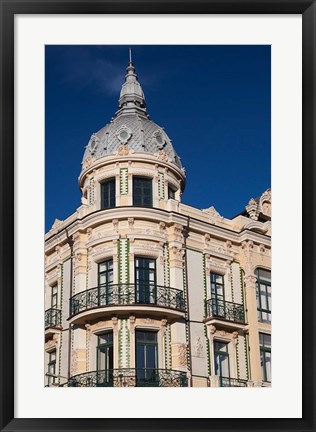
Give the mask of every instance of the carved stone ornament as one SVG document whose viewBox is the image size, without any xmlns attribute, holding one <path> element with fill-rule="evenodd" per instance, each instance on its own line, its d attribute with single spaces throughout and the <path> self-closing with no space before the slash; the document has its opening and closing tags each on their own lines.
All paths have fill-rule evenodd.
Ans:
<svg viewBox="0 0 316 432">
<path fill-rule="evenodd" d="M 195 339 L 195 343 L 194 347 L 195 351 L 195 355 L 198 357 L 201 357 L 203 349 L 203 346 L 201 342 L 201 339 L 198 335 Z"/>
<path fill-rule="evenodd" d="M 215 219 L 223 219 L 223 215 L 222 217 L 217 210 L 216 210 L 214 206 L 212 206 L 206 209 L 202 209 L 203 212 L 208 214 L 209 217 Z"/>
<path fill-rule="evenodd" d="M 132 136 L 132 132 L 131 129 L 124 125 L 123 124 L 117 132 L 116 136 L 120 142 L 124 145 L 129 141 Z"/>
<path fill-rule="evenodd" d="M 134 218 L 128 218 L 128 224 L 130 230 L 131 228 L 131 231 L 134 227 Z"/>
<path fill-rule="evenodd" d="M 187 366 L 187 344 L 183 344 L 185 343 L 179 345 L 179 351 L 178 349 L 179 355 L 179 365 L 185 367 Z"/>
<path fill-rule="evenodd" d="M 118 148 L 117 155 L 120 156 L 127 156 L 129 153 L 128 145 L 127 144 L 123 144 Z"/>
<path fill-rule="evenodd" d="M 118 232 L 118 225 L 119 223 L 118 219 L 113 219 L 112 222 L 114 231 L 117 232 Z"/>
<path fill-rule="evenodd" d="M 116 335 L 118 334 L 118 318 L 116 317 L 112 317 L 113 332 L 115 336 Z"/>
<path fill-rule="evenodd" d="M 91 237 L 93 232 L 92 228 L 88 228 L 87 231 L 87 237 L 89 241 Z"/>
<path fill-rule="evenodd" d="M 62 249 L 60 245 L 56 245 L 55 250 L 58 257 L 61 258 L 61 255 Z"/>
<path fill-rule="evenodd" d="M 93 134 L 90 139 L 88 146 L 88 149 L 91 155 L 93 155 L 95 152 L 100 142 L 99 138 L 94 134 Z"/>
<path fill-rule="evenodd" d="M 267 189 L 261 196 L 259 202 L 260 206 L 261 204 L 261 207 L 264 202 L 269 202 L 270 204 L 272 199 L 271 194 L 271 189 Z"/>
<path fill-rule="evenodd" d="M 62 220 L 56 219 L 55 220 L 52 226 L 52 229 L 58 229 L 58 228 L 63 222 Z"/>
<path fill-rule="evenodd" d="M 135 331 L 136 317 L 132 315 L 132 316 L 129 317 L 130 327 L 131 334 L 134 334 Z"/>
<path fill-rule="evenodd" d="M 158 159 L 163 160 L 161 161 L 168 162 L 169 160 L 169 159 L 165 151 L 166 150 L 161 149 L 161 151 L 160 149 L 157 155 Z"/>
<path fill-rule="evenodd" d="M 162 319 L 161 321 L 161 325 L 160 329 L 162 337 L 164 337 L 166 332 L 167 319 Z"/>
<path fill-rule="evenodd" d="M 251 198 L 247 206 L 246 205 L 246 210 L 250 218 L 254 220 L 258 220 L 258 217 L 260 213 L 260 207 L 258 203 L 252 198 Z"/>
<path fill-rule="evenodd" d="M 238 338 L 238 332 L 236 331 L 235 330 L 232 334 L 232 341 L 235 347 L 237 345 L 239 341 Z"/>
<path fill-rule="evenodd" d="M 216 333 L 216 327 L 214 325 L 210 325 L 209 329 L 211 337 L 212 336 Z"/>
<path fill-rule="evenodd" d="M 45 350 L 48 351 L 53 350 L 51 349 L 56 349 L 56 348 L 58 344 L 59 336 L 58 334 L 54 334 L 52 339 L 48 340 L 45 344 Z"/>
<path fill-rule="evenodd" d="M 93 157 L 90 157 L 86 158 L 84 163 L 83 166 L 84 169 L 88 168 L 92 165 L 95 160 L 95 158 Z"/>
<path fill-rule="evenodd" d="M 154 139 L 161 149 L 163 148 L 165 144 L 165 140 L 163 136 L 163 134 L 161 130 L 156 130 L 152 135 Z"/>
<path fill-rule="evenodd" d="M 78 365 L 78 354 L 77 350 L 75 350 L 72 352 L 71 359 L 71 374 L 74 375 L 76 373 Z"/>
</svg>

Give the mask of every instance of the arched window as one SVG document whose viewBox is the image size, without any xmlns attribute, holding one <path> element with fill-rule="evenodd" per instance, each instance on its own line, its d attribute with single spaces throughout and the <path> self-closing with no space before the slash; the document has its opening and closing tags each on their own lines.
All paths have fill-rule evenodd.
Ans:
<svg viewBox="0 0 316 432">
<path fill-rule="evenodd" d="M 257 309 L 258 311 L 258 322 L 264 322 L 271 323 L 271 271 L 259 268 L 256 271 L 257 280 L 256 285 Z"/>
</svg>

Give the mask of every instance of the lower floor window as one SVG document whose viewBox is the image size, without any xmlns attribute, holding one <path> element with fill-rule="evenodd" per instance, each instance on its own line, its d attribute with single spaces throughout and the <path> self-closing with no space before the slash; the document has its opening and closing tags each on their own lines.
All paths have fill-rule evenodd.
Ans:
<svg viewBox="0 0 316 432">
<path fill-rule="evenodd" d="M 228 343 L 215 341 L 214 344 L 214 357 L 215 375 L 219 376 L 221 386 L 229 385 L 230 375 L 230 367 L 228 347 Z M 228 380 L 228 383 L 225 382 Z"/>
<path fill-rule="evenodd" d="M 138 330 L 136 333 L 136 357 L 137 379 L 138 383 L 142 383 L 147 382 L 151 384 L 157 383 L 158 386 L 159 377 L 157 369 L 158 365 L 158 353 L 157 332 L 151 331 L 147 331 Z"/>
<path fill-rule="evenodd" d="M 98 336 L 97 355 L 97 385 L 101 386 L 112 385 L 113 377 L 113 332 L 108 332 Z"/>
<path fill-rule="evenodd" d="M 262 376 L 262 380 L 265 382 L 271 382 L 271 335 L 266 334 L 262 333 L 259 333 L 260 355 L 261 366 Z"/>
<path fill-rule="evenodd" d="M 48 385 L 52 384 L 56 382 L 56 350 L 55 350 L 48 353 L 49 357 L 48 362 Z"/>
</svg>

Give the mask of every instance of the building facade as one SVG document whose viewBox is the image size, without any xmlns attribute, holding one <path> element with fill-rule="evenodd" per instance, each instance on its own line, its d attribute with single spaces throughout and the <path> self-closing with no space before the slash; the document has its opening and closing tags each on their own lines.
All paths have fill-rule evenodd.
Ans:
<svg viewBox="0 0 316 432">
<path fill-rule="evenodd" d="M 176 387 L 271 386 L 271 192 L 269 188 L 259 197 L 251 200 L 240 214 L 230 220 L 222 216 L 212 207 L 202 210 L 183 204 L 181 198 L 186 182 L 185 171 L 167 133 L 149 118 L 144 95 L 131 59 L 119 98 L 119 108 L 111 122 L 92 136 L 84 153 L 79 181 L 82 193 L 81 206 L 64 221 L 56 220 L 45 238 L 45 386 L 171 386 Z"/>
</svg>

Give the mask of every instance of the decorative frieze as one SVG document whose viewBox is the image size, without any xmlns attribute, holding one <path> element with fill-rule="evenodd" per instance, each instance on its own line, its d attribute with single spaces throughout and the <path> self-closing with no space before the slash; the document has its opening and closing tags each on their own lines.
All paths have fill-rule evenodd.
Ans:
<svg viewBox="0 0 316 432">
<path fill-rule="evenodd" d="M 174 246 L 171 248 L 170 261 L 170 265 L 173 266 L 181 268 L 183 267 L 184 263 L 185 250 L 184 249 Z"/>
</svg>

